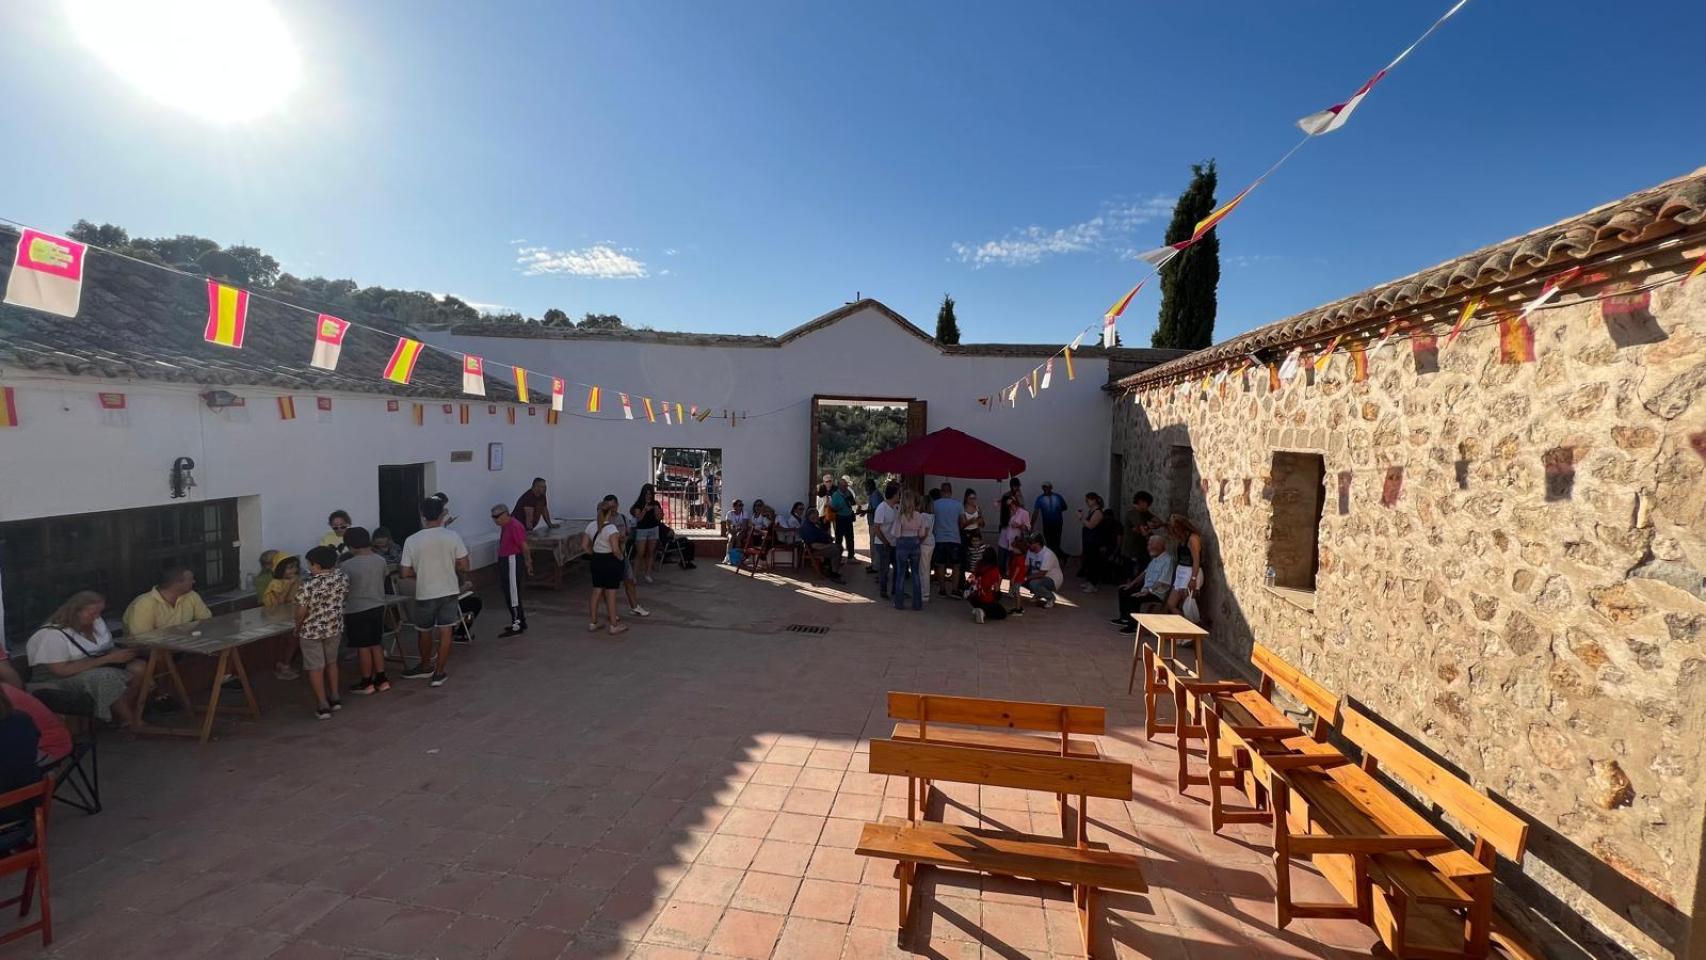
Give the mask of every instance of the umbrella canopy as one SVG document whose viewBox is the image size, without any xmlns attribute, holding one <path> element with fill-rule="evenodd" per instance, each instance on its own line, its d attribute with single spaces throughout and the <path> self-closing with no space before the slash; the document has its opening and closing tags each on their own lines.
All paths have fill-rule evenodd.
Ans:
<svg viewBox="0 0 1706 960">
<path fill-rule="evenodd" d="M 1023 459 L 981 440 L 951 428 L 943 428 L 868 458 L 863 465 L 875 471 L 902 474 L 929 474 L 974 479 L 999 480 L 1018 475 L 1025 470 L 1026 464 Z"/>
</svg>

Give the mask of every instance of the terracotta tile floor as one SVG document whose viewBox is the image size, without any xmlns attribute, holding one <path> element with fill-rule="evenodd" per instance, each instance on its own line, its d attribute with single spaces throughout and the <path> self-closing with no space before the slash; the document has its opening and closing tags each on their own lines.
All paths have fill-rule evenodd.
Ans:
<svg viewBox="0 0 1706 960">
<path fill-rule="evenodd" d="M 978 627 L 962 603 L 934 599 L 921 614 L 880 604 L 862 565 L 849 572 L 847 589 L 819 589 L 776 577 L 747 578 L 705 561 L 692 573 L 668 568 L 642 596 L 654 615 L 620 640 L 584 631 L 585 573 L 561 593 L 530 593 L 531 632 L 519 640 L 496 640 L 497 598 L 491 596 L 477 647 L 458 647 L 445 688 L 399 680 L 392 693 L 349 700 L 333 722 L 315 722 L 302 688 L 262 681 L 263 722 L 234 725 L 216 742 L 103 739 L 104 813 L 92 818 L 59 806 L 51 830 L 57 957 L 286 958 L 387 957 L 771 957 L 794 960 L 904 956 L 1020 958 L 1080 956 L 1075 916 L 1063 887 L 926 870 L 909 952 L 896 949 L 892 866 L 852 854 L 863 818 L 904 812 L 905 784 L 865 772 L 867 738 L 886 734 L 884 693 L 898 689 L 1100 704 L 1111 711 L 1106 753 L 1134 764 L 1136 801 L 1092 801 L 1092 837 L 1145 856 L 1151 895 L 1105 895 L 1097 954 L 1109 957 L 1321 957 L 1366 955 L 1371 937 L 1351 922 L 1300 921 L 1284 932 L 1272 927 L 1272 874 L 1260 828 L 1208 832 L 1204 801 L 1175 795 L 1169 744 L 1143 742 L 1140 699 L 1125 695 L 1131 642 L 1106 624 L 1113 595 L 1070 593 L 1068 605 Z M 949 817 L 1041 832 L 1057 829 L 1052 796 L 950 787 Z M 0 950 L 4 958 L 41 955 L 33 938 Z M 784 632 L 791 622 L 829 626 L 822 636 Z"/>
</svg>

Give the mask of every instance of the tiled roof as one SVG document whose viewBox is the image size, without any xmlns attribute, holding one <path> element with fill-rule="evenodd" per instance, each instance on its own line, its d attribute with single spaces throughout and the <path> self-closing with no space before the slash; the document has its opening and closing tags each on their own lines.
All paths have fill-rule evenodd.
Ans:
<svg viewBox="0 0 1706 960">
<path fill-rule="evenodd" d="M 0 363 L 24 369 L 73 375 L 178 382 L 215 386 L 254 385 L 304 392 L 345 391 L 428 398 L 462 398 L 460 360 L 439 351 L 423 350 L 409 385 L 399 386 L 381 378 L 397 336 L 352 326 L 346 335 L 337 372 L 311 368 L 315 315 L 254 298 L 250 300 L 244 345 L 240 350 L 209 344 L 202 337 L 208 307 L 205 282 L 96 250 L 89 250 L 79 314 L 71 319 L 0 303 Z M 0 290 L 4 285 L 13 262 L 18 234 L 0 226 Z M 497 396 L 496 383 L 504 371 L 488 369 L 488 389 Z M 548 394 L 530 390 L 535 403 L 549 402 Z"/>
<path fill-rule="evenodd" d="M 1706 167 L 1552 225 L 1464 255 L 1434 267 L 1268 325 L 1178 359 L 1122 379 L 1111 387 L 1124 387 L 1170 379 L 1258 351 L 1317 341 L 1344 331 L 1386 321 L 1389 316 L 1421 312 L 1431 305 L 1502 286 L 1514 293 L 1520 286 L 1537 284 L 1566 264 L 1598 257 L 1706 225 Z"/>
</svg>

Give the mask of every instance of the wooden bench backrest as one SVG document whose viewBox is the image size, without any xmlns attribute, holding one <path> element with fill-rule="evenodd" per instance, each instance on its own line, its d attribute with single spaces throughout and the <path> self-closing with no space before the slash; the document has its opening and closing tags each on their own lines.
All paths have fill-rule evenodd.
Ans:
<svg viewBox="0 0 1706 960">
<path fill-rule="evenodd" d="M 1343 708 L 1342 734 L 1364 752 L 1364 767 L 1373 770 L 1369 757 L 1424 795 L 1466 826 L 1476 841 L 1476 856 L 1489 866 L 1492 859 L 1483 846 L 1488 846 L 1519 864 L 1522 860 L 1526 844 L 1528 825 L 1503 806 L 1409 745 L 1351 706 Z"/>
<path fill-rule="evenodd" d="M 871 773 L 939 781 L 986 785 L 1119 800 L 1132 800 L 1132 766 L 1114 761 L 1027 754 L 918 741 L 872 740 L 869 769 Z"/>
<path fill-rule="evenodd" d="M 910 721 L 1012 728 L 1021 730 L 1103 735 L 1106 727 L 1106 709 L 1101 707 L 935 695 L 891 691 L 888 695 L 888 712 L 890 719 Z"/>
<path fill-rule="evenodd" d="M 1315 731 L 1322 736 L 1339 722 L 1340 697 L 1281 658 L 1270 648 L 1258 643 L 1254 645 L 1251 656 L 1252 664 L 1270 681 L 1299 701 L 1317 718 Z M 1271 696 L 1271 689 L 1263 689 L 1263 694 Z"/>
</svg>

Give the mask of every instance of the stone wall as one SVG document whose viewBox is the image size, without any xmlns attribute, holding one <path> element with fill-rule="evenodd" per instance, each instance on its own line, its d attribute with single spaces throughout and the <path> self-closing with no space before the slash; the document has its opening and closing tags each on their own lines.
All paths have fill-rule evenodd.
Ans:
<svg viewBox="0 0 1706 960">
<path fill-rule="evenodd" d="M 1368 380 L 1355 384 L 1342 350 L 1320 376 L 1308 370 L 1275 393 L 1261 367 L 1188 397 L 1118 398 L 1112 445 L 1125 458 L 1124 490 L 1149 489 L 1163 507 L 1182 492 L 1168 462 L 1180 445 L 1192 448 L 1188 514 L 1207 532 L 1213 562 L 1205 592 L 1221 670 L 1245 669 L 1250 641 L 1261 641 L 1369 710 L 1531 821 L 1529 852 L 1521 871 L 1501 863 L 1502 903 L 1542 915 L 1539 932 L 1557 956 L 1668 956 L 1681 940 L 1697 877 L 1706 764 L 1706 393 L 1706 277 L 1683 289 L 1674 283 L 1631 298 L 1580 303 L 1536 314 L 1536 363 L 1501 365 L 1495 328 L 1470 329 L 1432 364 L 1418 363 L 1409 342 L 1395 341 L 1371 361 Z M 1272 472 L 1275 450 L 1320 453 L 1326 465 L 1315 590 L 1270 589 L 1263 584 L 1275 501 L 1301 496 Z M 1634 285 L 1648 277 L 1638 261 L 1607 268 Z"/>
</svg>

